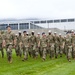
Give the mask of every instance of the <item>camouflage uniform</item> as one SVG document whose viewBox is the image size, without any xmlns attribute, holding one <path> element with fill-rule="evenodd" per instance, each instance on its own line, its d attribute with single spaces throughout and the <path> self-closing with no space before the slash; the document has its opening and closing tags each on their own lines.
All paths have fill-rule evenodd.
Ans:
<svg viewBox="0 0 75 75">
<path fill-rule="evenodd" d="M 54 48 L 54 36 L 51 34 L 47 36 L 48 44 L 48 48 L 50 56 L 50 58 L 53 58 L 55 53 Z"/>
<path fill-rule="evenodd" d="M 40 43 L 42 51 L 42 57 L 44 61 L 46 59 L 47 51 L 47 38 L 45 36 L 41 38 L 41 42 Z"/>
<path fill-rule="evenodd" d="M 14 34 L 11 32 L 6 32 L 5 35 L 4 40 L 5 38 L 6 43 L 6 47 L 7 57 L 9 62 L 12 62 L 12 48 L 14 40 Z"/>
<path fill-rule="evenodd" d="M 23 42 L 22 35 L 20 35 L 20 37 L 19 35 L 17 39 L 18 47 L 18 54 L 21 58 L 22 55 L 23 49 Z"/>
<path fill-rule="evenodd" d="M 63 44 L 64 40 L 62 36 L 60 34 L 59 37 L 59 49 L 60 57 L 62 57 L 64 47 Z"/>
<path fill-rule="evenodd" d="M 56 35 L 54 35 L 54 39 L 55 45 L 55 57 L 56 59 L 59 53 L 59 37 Z"/>
<path fill-rule="evenodd" d="M 36 36 L 35 35 L 31 35 L 30 39 L 29 40 L 31 50 L 33 58 L 36 58 Z"/>
<path fill-rule="evenodd" d="M 19 54 L 18 47 L 18 37 L 19 36 L 15 35 L 14 42 L 14 49 L 15 47 L 16 56 L 20 55 Z"/>
<path fill-rule="evenodd" d="M 37 36 L 36 39 L 36 45 L 37 49 L 36 53 L 37 57 L 39 52 L 40 56 L 41 58 L 42 56 L 42 52 L 40 46 L 40 38 L 41 40 L 40 36 Z"/>
<path fill-rule="evenodd" d="M 29 43 L 28 53 L 31 58 L 31 50 L 30 45 Z M 30 37 L 28 32 L 27 31 L 26 34 L 28 37 L 29 39 Z"/>
<path fill-rule="evenodd" d="M 70 36 L 72 37 L 72 58 L 74 58 L 75 60 L 75 35 Z"/>
<path fill-rule="evenodd" d="M 70 61 L 70 60 L 72 56 L 72 40 L 71 36 L 67 35 L 65 42 L 66 48 L 66 52 L 68 53 L 66 53 L 68 61 Z"/>
<path fill-rule="evenodd" d="M 4 57 L 4 53 L 2 45 L 3 41 L 3 36 L 0 31 L 0 48 L 2 56 L 2 59 Z"/>
<path fill-rule="evenodd" d="M 29 45 L 29 38 L 26 34 L 26 36 L 23 36 L 22 40 L 23 38 L 23 44 L 24 56 L 24 60 L 27 60 L 28 59 L 28 55 Z"/>
<path fill-rule="evenodd" d="M 64 42 L 63 47 L 64 45 L 63 53 L 66 55 L 67 52 L 65 51 L 67 50 L 66 47 L 65 43 L 66 37 L 65 35 L 64 40 Z"/>
</svg>

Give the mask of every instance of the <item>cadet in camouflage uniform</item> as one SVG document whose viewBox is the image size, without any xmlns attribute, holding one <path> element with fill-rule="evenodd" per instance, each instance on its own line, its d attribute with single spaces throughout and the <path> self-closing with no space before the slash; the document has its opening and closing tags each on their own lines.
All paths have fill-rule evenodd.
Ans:
<svg viewBox="0 0 75 75">
<path fill-rule="evenodd" d="M 75 37 L 73 29 L 71 34 L 72 42 L 72 58 L 74 58 L 75 60 Z"/>
<path fill-rule="evenodd" d="M 32 31 L 29 42 L 30 44 L 31 51 L 32 53 L 32 57 L 35 58 L 36 58 L 36 36 L 34 35 L 34 31 Z"/>
<path fill-rule="evenodd" d="M 66 49 L 67 51 L 65 43 L 66 37 L 65 35 L 64 38 L 64 46 L 63 53 L 66 55 L 67 52 Z"/>
<path fill-rule="evenodd" d="M 40 39 L 40 33 L 38 32 L 36 39 L 36 45 L 37 49 L 36 53 L 37 57 L 39 53 L 40 55 L 41 58 L 42 56 L 42 52 L 40 46 L 40 41 L 41 37 Z"/>
<path fill-rule="evenodd" d="M 55 48 L 55 57 L 56 59 L 59 53 L 59 39 L 56 32 L 54 32 L 54 36 Z"/>
<path fill-rule="evenodd" d="M 72 40 L 71 36 L 67 33 L 66 40 L 65 39 L 66 51 L 68 53 L 66 53 L 68 61 L 70 62 L 71 61 L 72 53 Z"/>
<path fill-rule="evenodd" d="M 30 57 L 31 57 L 31 48 L 29 44 L 29 46 L 28 50 L 29 48 L 28 52 Z M 30 38 L 29 33 L 27 31 L 26 35 Z"/>
<path fill-rule="evenodd" d="M 1 30 L 0 33 L 0 48 L 2 56 L 2 59 L 4 57 L 4 53 L 2 45 L 3 43 L 3 35 L 1 34 Z"/>
<path fill-rule="evenodd" d="M 53 37 L 52 33 L 50 29 L 48 33 L 50 34 L 47 36 L 48 44 L 48 48 L 50 56 L 50 58 L 54 58 L 55 51 L 54 50 L 54 35 Z"/>
<path fill-rule="evenodd" d="M 11 30 L 11 27 L 9 26 L 7 26 L 7 30 L 5 34 L 4 35 L 4 39 L 5 41 L 3 45 L 6 43 L 6 49 L 8 61 L 10 63 L 12 63 L 12 47 L 14 43 L 14 35 Z"/>
<path fill-rule="evenodd" d="M 42 55 L 43 53 L 42 57 L 43 61 L 46 59 L 47 51 L 47 39 L 44 32 L 42 34 L 41 42 L 40 40 L 40 45 L 42 48 Z"/>
<path fill-rule="evenodd" d="M 19 31 L 19 35 L 17 39 L 19 40 L 17 40 L 18 44 L 18 52 L 20 57 L 22 57 L 23 47 L 23 42 L 22 35 L 21 31 Z"/>
<path fill-rule="evenodd" d="M 24 57 L 23 61 L 28 59 L 28 55 L 29 45 L 29 38 L 26 34 L 26 31 L 23 31 L 24 36 L 23 36 L 22 40 L 23 38 L 23 47 L 24 53 Z"/>
<path fill-rule="evenodd" d="M 61 35 L 61 32 L 59 35 L 59 51 L 60 57 L 62 57 L 64 46 L 63 45 L 64 39 Z"/>
<path fill-rule="evenodd" d="M 16 56 L 19 56 L 18 44 L 18 34 L 15 34 L 14 42 L 14 46 L 16 54 Z"/>
</svg>

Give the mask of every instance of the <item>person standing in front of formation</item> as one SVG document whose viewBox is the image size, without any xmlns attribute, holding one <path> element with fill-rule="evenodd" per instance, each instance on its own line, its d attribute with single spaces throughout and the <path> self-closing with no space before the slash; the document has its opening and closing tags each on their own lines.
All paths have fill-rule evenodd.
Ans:
<svg viewBox="0 0 75 75">
<path fill-rule="evenodd" d="M 4 39 L 3 46 L 6 46 L 7 58 L 9 63 L 12 63 L 12 49 L 14 42 L 14 33 L 12 33 L 11 28 L 10 26 L 7 26 L 7 30 L 5 34 L 4 35 Z"/>
</svg>

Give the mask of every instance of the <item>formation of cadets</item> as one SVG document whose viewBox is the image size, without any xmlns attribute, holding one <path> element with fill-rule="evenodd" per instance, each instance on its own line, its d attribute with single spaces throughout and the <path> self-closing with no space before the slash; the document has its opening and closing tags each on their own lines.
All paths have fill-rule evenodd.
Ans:
<svg viewBox="0 0 75 75">
<path fill-rule="evenodd" d="M 7 30 L 3 35 L 0 31 L 0 48 L 2 56 L 3 59 L 4 57 L 4 47 L 5 49 L 7 54 L 7 58 L 9 63 L 12 63 L 12 53 L 13 49 L 12 48 L 16 49 L 15 50 L 16 56 L 18 56 L 22 57 L 23 54 L 24 57 L 22 61 L 24 61 L 28 60 L 28 58 L 29 56 L 36 59 L 40 54 L 40 56 L 42 59 L 42 61 L 45 61 L 48 54 L 49 58 L 53 59 L 56 58 L 54 59 L 58 58 L 58 54 L 61 58 L 63 54 L 65 54 L 68 61 L 71 62 L 72 57 L 74 60 L 75 58 L 75 34 L 73 30 L 72 33 L 67 33 L 66 36 L 62 36 L 61 34 L 57 35 L 57 32 L 53 32 L 55 33 L 53 34 L 50 29 L 48 32 L 48 35 L 46 35 L 44 31 L 42 34 L 42 37 L 40 33 L 37 33 L 37 36 L 35 36 L 35 32 L 33 31 L 32 31 L 30 36 L 27 31 L 23 31 L 23 36 L 20 30 L 18 33 L 19 34 L 16 34 L 12 33 L 11 28 L 10 26 L 7 26 Z"/>
</svg>

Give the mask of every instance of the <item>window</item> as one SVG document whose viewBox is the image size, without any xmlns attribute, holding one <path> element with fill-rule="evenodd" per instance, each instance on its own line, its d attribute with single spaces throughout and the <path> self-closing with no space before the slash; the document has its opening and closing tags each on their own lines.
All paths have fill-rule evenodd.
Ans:
<svg viewBox="0 0 75 75">
<path fill-rule="evenodd" d="M 74 22 L 74 19 L 68 19 L 68 22 Z"/>
<path fill-rule="evenodd" d="M 29 23 L 21 23 L 19 24 L 20 28 L 21 29 L 29 29 Z"/>
<path fill-rule="evenodd" d="M 60 20 L 54 20 L 54 23 L 56 23 L 60 22 Z"/>
<path fill-rule="evenodd" d="M 11 29 L 14 30 L 18 30 L 18 24 L 17 23 L 15 24 L 9 24 L 10 27 L 11 25 Z"/>
<path fill-rule="evenodd" d="M 39 21 L 34 21 L 35 24 L 39 23 Z"/>
<path fill-rule="evenodd" d="M 67 19 L 61 19 L 61 22 L 67 22 Z"/>
<path fill-rule="evenodd" d="M 6 30 L 6 27 L 9 25 L 7 24 L 0 24 L 0 30 Z"/>
<path fill-rule="evenodd" d="M 53 20 L 48 20 L 47 23 L 53 23 Z"/>
<path fill-rule="evenodd" d="M 32 24 L 30 24 L 30 29 L 34 29 L 34 25 Z"/>
<path fill-rule="evenodd" d="M 46 21 L 41 21 L 41 23 L 46 23 Z"/>
</svg>

